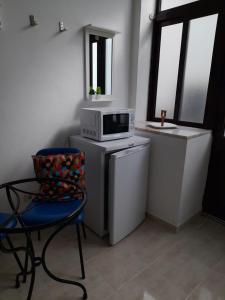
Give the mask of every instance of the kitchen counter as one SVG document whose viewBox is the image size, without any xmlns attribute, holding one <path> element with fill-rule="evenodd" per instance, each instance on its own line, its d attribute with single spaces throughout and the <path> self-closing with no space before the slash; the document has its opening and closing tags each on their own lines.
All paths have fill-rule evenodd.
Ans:
<svg viewBox="0 0 225 300">
<path fill-rule="evenodd" d="M 186 139 L 194 138 L 197 137 L 211 133 L 211 130 L 207 130 L 198 128 L 188 127 L 183 126 L 179 126 L 175 129 L 159 129 L 148 127 L 147 126 L 148 121 L 140 121 L 135 123 L 135 130 L 138 131 L 143 131 L 152 133 L 156 133 L 162 135 L 171 136 Z"/>
<path fill-rule="evenodd" d="M 209 162 L 212 138 L 212 134 L 210 130 L 199 129 L 181 126 L 175 129 L 156 129 L 146 127 L 147 122 L 137 122 L 136 127 L 135 134 L 152 139 L 151 140 L 149 168 L 149 197 L 147 210 L 148 214 L 173 226 L 176 230 L 195 215 L 201 212 L 202 208 L 202 202 L 206 183 L 208 166 Z"/>
</svg>

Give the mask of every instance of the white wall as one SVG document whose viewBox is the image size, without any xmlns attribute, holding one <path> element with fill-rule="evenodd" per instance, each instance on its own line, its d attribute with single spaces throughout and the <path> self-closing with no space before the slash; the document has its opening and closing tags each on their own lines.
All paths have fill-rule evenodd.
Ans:
<svg viewBox="0 0 225 300">
<path fill-rule="evenodd" d="M 133 45 L 132 60 L 131 81 L 132 85 L 131 92 L 131 105 L 136 108 L 136 121 L 145 121 L 147 112 L 148 95 L 149 77 L 151 52 L 153 23 L 149 19 L 149 14 L 154 15 L 156 0 L 134 0 L 135 14 L 134 20 L 133 37 Z"/>
<path fill-rule="evenodd" d="M 141 13 L 141 6 L 142 0 L 133 0 L 132 15 L 132 26 L 131 47 L 131 52 L 130 73 L 130 106 L 133 108 L 137 107 L 136 106 L 136 101 L 137 81 L 138 58 L 139 46 L 140 31 Z"/>
<path fill-rule="evenodd" d="M 96 26 L 108 28 L 122 33 L 115 36 L 114 47 L 115 62 L 114 69 L 116 75 L 113 82 L 114 96 L 119 99 L 111 105 L 128 107 L 130 71 L 131 18 L 132 0 L 64 0 L 0 0 L 3 5 L 3 29 L 0 33 L 0 152 L 0 183 L 17 178 L 27 177 L 33 174 L 31 156 L 39 149 L 43 147 L 65 145 L 68 136 L 77 133 L 79 118 L 79 108 L 84 105 L 84 51 L 82 27 L 90 23 Z M 28 26 L 30 14 L 34 14 L 40 24 L 32 28 Z M 61 34 L 57 33 L 59 19 L 63 21 L 69 30 Z"/>
</svg>

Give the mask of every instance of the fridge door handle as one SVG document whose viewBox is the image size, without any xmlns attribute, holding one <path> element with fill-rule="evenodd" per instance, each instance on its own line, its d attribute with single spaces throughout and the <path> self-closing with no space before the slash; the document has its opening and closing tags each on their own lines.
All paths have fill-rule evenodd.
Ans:
<svg viewBox="0 0 225 300">
<path fill-rule="evenodd" d="M 147 145 L 143 145 L 130 148 L 114 153 L 110 155 L 110 158 L 113 159 L 121 158 L 128 155 L 131 155 L 138 152 L 148 148 L 149 146 L 149 144 L 145 144 Z"/>
</svg>

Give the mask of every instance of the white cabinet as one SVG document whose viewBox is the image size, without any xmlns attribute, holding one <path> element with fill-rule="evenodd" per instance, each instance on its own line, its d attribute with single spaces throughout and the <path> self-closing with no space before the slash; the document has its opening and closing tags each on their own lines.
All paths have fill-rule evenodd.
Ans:
<svg viewBox="0 0 225 300">
<path fill-rule="evenodd" d="M 151 215 L 164 221 L 177 228 L 187 221 L 202 210 L 202 202 L 205 188 L 211 145 L 211 131 L 184 127 L 171 130 L 156 130 L 147 128 L 145 122 L 136 124 L 136 134 L 151 138 L 151 144 L 149 170 L 149 187 L 148 212 Z"/>
</svg>

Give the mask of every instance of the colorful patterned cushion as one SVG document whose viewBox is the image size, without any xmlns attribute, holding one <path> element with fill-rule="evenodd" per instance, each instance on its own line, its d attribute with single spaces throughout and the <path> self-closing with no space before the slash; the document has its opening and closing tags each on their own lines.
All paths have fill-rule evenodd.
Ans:
<svg viewBox="0 0 225 300">
<path fill-rule="evenodd" d="M 72 198 L 76 198 L 81 199 L 82 195 L 81 191 L 78 187 L 85 188 L 85 173 L 84 168 L 85 160 L 85 156 L 83 152 L 79 152 L 81 153 L 51 155 L 45 156 L 32 156 L 33 159 L 34 169 L 37 177 L 48 178 L 56 178 L 58 177 L 75 182 L 77 186 L 60 181 L 48 181 L 41 183 L 39 199 L 44 200 L 57 200 L 66 200 Z"/>
</svg>

